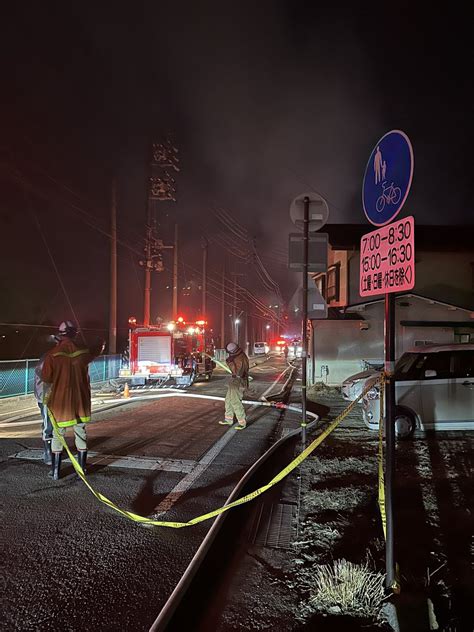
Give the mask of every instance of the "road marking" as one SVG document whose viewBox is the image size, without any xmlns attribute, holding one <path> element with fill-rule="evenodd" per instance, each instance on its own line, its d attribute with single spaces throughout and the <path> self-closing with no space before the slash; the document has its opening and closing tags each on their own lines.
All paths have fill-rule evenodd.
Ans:
<svg viewBox="0 0 474 632">
<path fill-rule="evenodd" d="M 198 462 L 193 471 L 183 478 L 152 512 L 151 519 L 158 519 L 164 514 L 169 511 L 178 500 L 194 483 L 205 471 L 231 439 L 235 436 L 232 428 L 230 428 Z M 266 394 L 268 394 L 279 380 L 287 372 L 288 366 L 276 379 L 265 392 L 258 399 L 263 400 Z M 250 413 L 257 408 L 259 404 L 255 404 L 248 409 Z M 142 525 L 147 527 L 150 525 Z"/>
<path fill-rule="evenodd" d="M 160 503 L 152 512 L 151 519 L 159 519 L 160 516 L 170 510 L 177 501 L 194 483 L 215 459 L 231 439 L 236 435 L 231 427 L 204 455 L 197 463 L 192 471 L 183 478 Z"/>
<path fill-rule="evenodd" d="M 259 399 L 263 401 L 267 395 L 279 381 L 282 376 L 290 369 L 290 366 L 287 366 L 287 368 L 279 374 L 275 380 L 264 392 L 260 397 Z"/>
<path fill-rule="evenodd" d="M 92 465 L 104 465 L 108 467 L 117 467 L 129 469 L 157 470 L 189 474 L 196 467 L 196 461 L 190 460 L 153 457 L 140 457 L 102 454 L 96 452 L 88 451 L 88 462 Z M 43 457 L 43 450 L 33 449 L 21 451 L 8 457 L 27 460 L 42 461 Z M 69 459 L 65 459 L 64 462 L 69 462 Z"/>
<path fill-rule="evenodd" d="M 1 411 L 0 416 L 10 415 L 9 414 L 15 413 L 14 414 L 30 410 L 37 410 L 37 406 L 35 405 L 36 406 L 31 406 L 27 408 L 19 409 L 13 409 L 6 412 L 2 412 Z"/>
</svg>

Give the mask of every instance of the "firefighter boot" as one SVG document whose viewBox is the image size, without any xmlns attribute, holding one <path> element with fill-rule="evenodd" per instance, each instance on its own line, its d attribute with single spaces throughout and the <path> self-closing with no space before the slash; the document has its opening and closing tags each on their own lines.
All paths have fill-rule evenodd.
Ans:
<svg viewBox="0 0 474 632">
<path fill-rule="evenodd" d="M 61 452 L 52 452 L 52 456 L 51 471 L 50 475 L 53 479 L 54 480 L 59 480 L 60 476 L 60 470 L 61 466 L 62 454 Z"/>
<path fill-rule="evenodd" d="M 78 453 L 78 461 L 83 471 L 84 475 L 86 474 L 86 468 L 87 454 L 87 450 L 79 450 Z"/>
<path fill-rule="evenodd" d="M 49 465 L 53 464 L 52 463 L 51 440 L 45 440 L 44 442 L 43 440 L 44 450 L 44 454 L 43 459 L 45 464 Z"/>
</svg>

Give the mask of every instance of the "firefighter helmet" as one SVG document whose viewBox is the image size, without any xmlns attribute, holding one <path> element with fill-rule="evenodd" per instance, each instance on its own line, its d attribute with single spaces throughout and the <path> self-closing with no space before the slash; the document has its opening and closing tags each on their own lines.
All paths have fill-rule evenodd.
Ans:
<svg viewBox="0 0 474 632">
<path fill-rule="evenodd" d="M 76 325 L 71 321 L 67 320 L 62 322 L 59 327 L 58 336 L 61 338 L 73 338 L 77 335 L 78 329 Z"/>
<path fill-rule="evenodd" d="M 228 354 L 233 355 L 235 355 L 241 351 L 241 350 L 238 344 L 234 342 L 229 342 L 226 346 L 226 350 Z"/>
</svg>

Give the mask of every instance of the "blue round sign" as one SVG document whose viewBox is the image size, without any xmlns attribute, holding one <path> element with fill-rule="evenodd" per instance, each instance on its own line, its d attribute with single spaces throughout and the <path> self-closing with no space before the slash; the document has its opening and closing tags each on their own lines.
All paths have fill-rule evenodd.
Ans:
<svg viewBox="0 0 474 632">
<path fill-rule="evenodd" d="M 364 211 L 369 222 L 376 226 L 382 226 L 390 222 L 396 217 L 403 206 L 408 195 L 412 181 L 414 164 L 413 150 L 409 139 L 405 133 L 399 130 L 392 130 L 384 135 L 375 146 L 371 154 L 365 170 L 362 192 L 362 199 Z"/>
</svg>

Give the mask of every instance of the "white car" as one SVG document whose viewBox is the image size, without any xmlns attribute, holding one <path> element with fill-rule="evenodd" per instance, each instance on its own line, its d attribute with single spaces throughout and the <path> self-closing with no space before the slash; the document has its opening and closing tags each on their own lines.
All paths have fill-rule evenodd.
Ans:
<svg viewBox="0 0 474 632">
<path fill-rule="evenodd" d="M 263 355 L 268 352 L 267 351 L 267 346 L 265 342 L 255 342 L 253 347 L 253 355 Z"/>
<path fill-rule="evenodd" d="M 348 401 L 353 401 L 359 397 L 370 379 L 380 374 L 380 370 L 374 369 L 368 369 L 353 375 L 345 379 L 342 384 L 341 391 L 344 399 Z"/>
<path fill-rule="evenodd" d="M 451 345 L 432 345 L 421 348 L 416 348 L 403 354 L 395 368 L 395 396 L 396 400 L 395 429 L 398 438 L 405 438 L 411 436 L 415 430 L 474 430 L 474 344 L 453 344 Z M 374 386 L 363 398 L 363 414 L 366 425 L 371 429 L 378 430 L 380 414 L 380 395 L 378 386 Z"/>
</svg>

